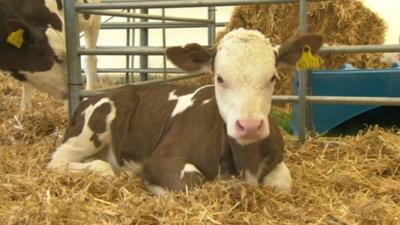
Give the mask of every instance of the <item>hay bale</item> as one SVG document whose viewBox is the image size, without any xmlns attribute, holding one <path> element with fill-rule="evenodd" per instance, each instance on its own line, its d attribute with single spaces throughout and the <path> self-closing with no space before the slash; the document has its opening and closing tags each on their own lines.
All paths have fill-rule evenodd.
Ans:
<svg viewBox="0 0 400 225">
<path fill-rule="evenodd" d="M 330 45 L 352 45 L 383 44 L 385 40 L 385 36 L 387 27 L 385 23 L 380 17 L 364 6 L 362 2 L 358 0 L 331 0 L 333 1 L 310 2 L 308 5 L 308 11 L 307 15 L 309 32 L 319 33 L 325 36 L 326 42 Z M 236 7 L 233 13 L 229 23 L 224 31 L 218 34 L 217 41 L 221 38 L 228 32 L 235 28 L 242 27 L 250 29 L 255 29 L 267 35 L 273 43 L 279 44 L 299 34 L 299 3 L 291 3 L 289 4 L 268 4 Z M 345 63 L 350 63 L 359 68 L 374 67 L 385 67 L 379 60 L 381 54 L 337 54 L 322 56 L 325 68 L 334 69 L 338 68 Z M 285 74 L 281 83 L 277 87 L 276 94 L 290 94 L 292 85 L 292 77 L 289 69 L 285 69 L 281 72 Z"/>
</svg>

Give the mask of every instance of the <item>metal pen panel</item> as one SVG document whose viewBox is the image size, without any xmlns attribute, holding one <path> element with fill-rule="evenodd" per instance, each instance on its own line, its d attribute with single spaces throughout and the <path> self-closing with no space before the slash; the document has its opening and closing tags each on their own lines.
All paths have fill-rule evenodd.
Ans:
<svg viewBox="0 0 400 225">
<path fill-rule="evenodd" d="M 69 115 L 71 117 L 79 104 L 80 98 L 79 92 L 82 85 L 81 72 L 81 66 L 80 57 L 78 53 L 77 48 L 80 44 L 78 15 L 75 10 L 75 0 L 65 0 L 64 14 L 65 20 L 65 27 L 67 60 L 68 86 L 68 91 L 69 99 L 68 103 Z"/>
<path fill-rule="evenodd" d="M 104 23 L 101 25 L 101 29 L 125 29 L 129 28 L 134 29 L 142 28 L 155 29 L 162 29 L 163 27 L 163 23 L 159 22 L 138 22 L 124 23 L 114 22 L 110 22 L 108 23 Z M 208 24 L 197 23 L 185 22 L 166 22 L 165 24 L 165 28 L 205 28 L 209 26 Z M 215 23 L 216 28 L 217 27 L 223 27 L 228 23 L 224 22 Z"/>
<path fill-rule="evenodd" d="M 299 0 L 188 0 L 184 1 L 174 0 L 168 1 L 156 1 L 134 2 L 107 2 L 95 4 L 77 4 L 77 10 L 102 9 L 130 9 L 139 8 L 143 9 L 154 8 L 173 8 L 196 7 L 221 6 L 247 5 L 252 4 L 280 3 L 288 3 L 299 2 Z M 325 0 L 319 0 L 322 1 L 327 1 Z"/>
<path fill-rule="evenodd" d="M 149 42 L 148 35 L 148 31 L 150 31 L 146 28 L 141 28 L 140 31 L 140 46 L 148 46 L 148 40 Z M 148 67 L 148 55 L 142 54 L 141 53 L 139 60 L 141 70 L 142 69 L 147 69 Z M 148 80 L 148 73 L 140 73 L 140 79 L 141 81 Z M 139 11 L 143 14 L 148 14 L 148 9 L 142 9 Z M 144 18 L 140 19 L 141 22 L 147 22 L 148 20 Z"/>
<path fill-rule="evenodd" d="M 102 48 L 97 48 L 93 49 L 93 48 L 88 49 L 82 48 L 78 48 L 78 53 L 82 55 L 160 55 L 164 54 L 164 48 L 160 47 L 104 47 Z"/>
<path fill-rule="evenodd" d="M 144 19 L 163 20 L 163 17 L 159 15 L 152 15 L 144 13 L 140 13 L 120 12 L 101 10 L 82 10 L 84 11 L 80 11 L 80 13 L 84 13 L 96 15 L 104 15 L 118 17 L 137 18 Z M 200 19 L 189 18 L 181 17 L 176 17 L 166 16 L 165 19 L 167 21 L 188 22 L 196 23 L 209 24 L 213 23 L 213 21 L 212 20 Z"/>
</svg>

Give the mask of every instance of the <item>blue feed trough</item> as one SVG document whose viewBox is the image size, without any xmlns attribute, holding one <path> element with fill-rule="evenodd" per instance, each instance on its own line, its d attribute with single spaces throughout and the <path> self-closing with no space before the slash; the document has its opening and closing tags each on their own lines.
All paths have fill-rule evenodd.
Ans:
<svg viewBox="0 0 400 225">
<path fill-rule="evenodd" d="M 313 71 L 309 77 L 309 82 L 312 82 L 311 95 L 322 96 L 355 96 L 392 97 L 400 97 L 400 64 L 394 64 L 392 68 L 384 69 L 357 69 L 346 63 L 342 70 L 329 70 Z M 396 113 L 392 114 L 382 109 L 386 108 L 378 105 L 343 105 L 321 104 L 313 104 L 311 107 L 311 112 L 313 131 L 320 134 L 323 134 L 343 123 L 359 115 L 370 112 L 379 113 L 380 118 L 384 118 L 390 116 L 396 116 L 393 121 L 399 121 L 400 115 Z M 298 104 L 294 104 L 292 119 L 292 129 L 294 134 L 298 135 L 299 131 L 298 120 L 299 122 L 299 111 Z M 298 94 L 298 73 L 295 74 L 294 93 Z M 391 109 L 400 107 L 386 107 Z"/>
</svg>

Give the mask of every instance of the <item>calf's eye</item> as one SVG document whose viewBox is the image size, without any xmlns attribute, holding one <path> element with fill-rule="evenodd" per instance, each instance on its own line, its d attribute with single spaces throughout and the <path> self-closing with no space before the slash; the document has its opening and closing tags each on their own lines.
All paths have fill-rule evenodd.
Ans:
<svg viewBox="0 0 400 225">
<path fill-rule="evenodd" d="M 221 76 L 217 76 L 217 82 L 221 84 L 225 82 L 224 81 L 222 77 Z"/>
<path fill-rule="evenodd" d="M 273 82 L 277 80 L 277 76 L 275 75 L 272 76 L 270 81 Z"/>
</svg>

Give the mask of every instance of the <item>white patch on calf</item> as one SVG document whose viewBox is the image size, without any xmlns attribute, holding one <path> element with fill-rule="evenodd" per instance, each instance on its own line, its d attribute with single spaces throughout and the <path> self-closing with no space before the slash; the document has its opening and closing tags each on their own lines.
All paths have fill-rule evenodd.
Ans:
<svg viewBox="0 0 400 225">
<path fill-rule="evenodd" d="M 205 105 L 209 103 L 210 101 L 211 103 L 212 98 L 210 99 L 204 100 L 202 103 L 202 105 Z"/>
<path fill-rule="evenodd" d="M 269 134 L 269 130 L 268 117 L 271 106 L 272 95 L 275 83 L 271 82 L 271 78 L 276 74 L 276 70 L 275 66 L 276 62 L 274 50 L 268 39 L 264 35 L 257 31 L 251 31 L 243 29 L 237 29 L 227 34 L 220 42 L 215 59 L 215 88 L 217 104 L 221 115 L 227 125 L 227 133 L 241 145 L 250 144 L 258 139 L 241 139 L 236 128 L 236 122 L 239 120 L 254 119 L 264 121 L 264 125 L 260 133 L 259 139 L 266 138 Z M 218 82 L 217 77 L 224 79 L 222 83 Z"/>
<path fill-rule="evenodd" d="M 121 170 L 127 173 L 129 176 L 138 175 L 142 172 L 143 166 L 141 163 L 134 162 L 133 160 L 128 160 L 130 161 L 124 160 L 123 161 L 123 166 Z"/>
<path fill-rule="evenodd" d="M 156 185 L 152 185 L 150 184 L 146 181 L 145 180 L 145 185 L 148 190 L 152 193 L 158 196 L 164 196 L 168 194 L 168 191 L 160 186 Z"/>
<path fill-rule="evenodd" d="M 185 173 L 193 173 L 195 172 L 201 174 L 201 173 L 193 164 L 187 163 L 186 163 L 180 174 L 180 179 L 184 179 L 182 178 L 184 177 Z"/>
<path fill-rule="evenodd" d="M 48 165 L 49 168 L 61 167 L 66 165 L 72 162 L 82 162 L 85 158 L 93 156 L 99 152 L 105 145 L 110 144 L 111 140 L 111 135 L 110 128 L 111 122 L 115 119 L 116 113 L 116 109 L 113 102 L 108 98 L 103 98 L 97 102 L 93 105 L 88 106 L 82 113 L 85 119 L 84 125 L 81 132 L 78 136 L 69 138 L 68 140 L 56 149 L 52 156 L 52 159 Z M 90 128 L 88 124 L 91 117 L 94 111 L 104 104 L 111 104 L 111 112 L 107 114 L 106 119 L 106 128 L 105 132 L 101 133 L 97 133 L 98 139 L 101 143 L 101 145 L 97 147 L 95 145 L 90 139 L 95 132 Z"/>
<path fill-rule="evenodd" d="M 68 167 L 67 169 L 73 172 L 85 171 L 86 170 L 95 172 L 103 176 L 115 176 L 114 170 L 113 169 L 110 163 L 100 160 L 93 160 L 93 161 L 82 163 L 78 163 L 74 162 L 68 163 Z"/>
<path fill-rule="evenodd" d="M 252 174 L 251 173 L 249 170 L 245 170 L 244 175 L 245 182 L 252 186 L 256 186 L 258 185 L 258 181 L 256 177 Z"/>
<path fill-rule="evenodd" d="M 262 185 L 274 188 L 278 191 L 285 192 L 291 192 L 292 186 L 292 181 L 291 177 L 290 172 L 285 163 L 281 162 L 268 174 L 263 178 L 263 182 Z"/>
<path fill-rule="evenodd" d="M 197 89 L 192 93 L 180 96 L 175 95 L 175 90 L 169 93 L 169 97 L 168 100 L 171 101 L 177 101 L 176 105 L 171 115 L 171 119 L 172 118 L 178 114 L 183 112 L 184 111 L 188 108 L 192 106 L 194 102 L 193 97 L 201 90 L 208 87 L 213 87 L 213 85 L 206 85 Z"/>
</svg>

